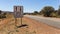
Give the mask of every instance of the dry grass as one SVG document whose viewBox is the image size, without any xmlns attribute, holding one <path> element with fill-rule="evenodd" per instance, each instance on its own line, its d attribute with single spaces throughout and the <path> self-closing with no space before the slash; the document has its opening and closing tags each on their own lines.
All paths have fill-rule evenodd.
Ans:
<svg viewBox="0 0 60 34">
<path fill-rule="evenodd" d="M 0 34 L 60 34 L 60 29 L 57 29 L 47 25 L 37 21 L 24 17 L 23 20 L 23 24 L 27 24 L 28 26 L 18 28 L 15 26 L 15 22 L 14 18 L 9 18 L 5 19 L 2 21 L 0 21 L 1 24 L 2 22 L 2 25 L 0 25 Z M 20 26 L 21 24 L 21 22 L 20 18 L 17 18 L 17 26 Z"/>
</svg>

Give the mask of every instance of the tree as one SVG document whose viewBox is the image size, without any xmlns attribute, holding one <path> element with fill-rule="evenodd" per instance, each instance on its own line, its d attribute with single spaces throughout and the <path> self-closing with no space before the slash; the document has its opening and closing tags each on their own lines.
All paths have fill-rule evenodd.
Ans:
<svg viewBox="0 0 60 34">
<path fill-rule="evenodd" d="M 41 11 L 42 14 L 47 17 L 51 17 L 51 13 L 54 12 L 54 8 L 50 6 L 45 6 Z"/>
<path fill-rule="evenodd" d="M 38 11 L 34 11 L 35 16 L 37 13 L 38 15 Z"/>
<path fill-rule="evenodd" d="M 60 14 L 60 7 L 59 5 L 58 14 L 59 16 Z"/>
<path fill-rule="evenodd" d="M 0 9 L 0 15 L 2 11 Z"/>
</svg>

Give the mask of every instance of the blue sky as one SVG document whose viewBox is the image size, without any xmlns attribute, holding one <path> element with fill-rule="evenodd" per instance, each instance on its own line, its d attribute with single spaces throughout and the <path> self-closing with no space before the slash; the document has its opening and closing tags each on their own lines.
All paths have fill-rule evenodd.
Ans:
<svg viewBox="0 0 60 34">
<path fill-rule="evenodd" d="M 45 6 L 51 6 L 55 8 L 57 10 L 59 6 L 60 2 L 59 4 L 60 1 L 58 0 L 0 0 L 0 10 L 7 11 L 13 11 L 13 6 L 15 5 L 19 5 L 24 6 L 24 12 L 30 12 L 30 13 L 34 11 L 39 11 Z"/>
</svg>

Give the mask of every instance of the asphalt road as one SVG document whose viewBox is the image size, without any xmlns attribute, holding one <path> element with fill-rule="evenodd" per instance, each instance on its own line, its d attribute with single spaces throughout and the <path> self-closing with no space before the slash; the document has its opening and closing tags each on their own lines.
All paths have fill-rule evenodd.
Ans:
<svg viewBox="0 0 60 34">
<path fill-rule="evenodd" d="M 47 17 L 36 16 L 26 15 L 24 16 L 26 17 L 39 21 L 48 25 L 55 27 L 60 29 L 60 19 L 53 18 Z"/>
</svg>

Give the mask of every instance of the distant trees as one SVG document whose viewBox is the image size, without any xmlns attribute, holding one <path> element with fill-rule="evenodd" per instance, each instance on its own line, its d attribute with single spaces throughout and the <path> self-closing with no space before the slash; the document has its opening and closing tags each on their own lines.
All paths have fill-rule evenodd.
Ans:
<svg viewBox="0 0 60 34">
<path fill-rule="evenodd" d="M 57 11 L 57 17 L 60 17 L 60 5 L 59 8 Z"/>
<path fill-rule="evenodd" d="M 58 14 L 59 16 L 60 14 L 60 7 L 59 5 Z"/>
<path fill-rule="evenodd" d="M 32 15 L 39 15 L 47 17 L 60 17 L 60 7 L 60 5 L 58 10 L 56 10 L 51 6 L 45 6 L 45 8 L 44 6 L 42 10 L 38 12 L 39 11 L 34 11 L 34 12 L 29 14 L 29 13 L 27 14 Z"/>
<path fill-rule="evenodd" d="M 3 13 L 3 15 L 6 15 L 8 13 Z"/>
</svg>

